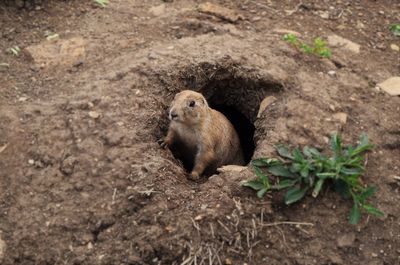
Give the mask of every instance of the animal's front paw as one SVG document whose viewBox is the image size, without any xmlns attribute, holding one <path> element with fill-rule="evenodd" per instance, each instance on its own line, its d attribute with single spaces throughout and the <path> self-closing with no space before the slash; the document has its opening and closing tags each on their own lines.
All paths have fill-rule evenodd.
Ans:
<svg viewBox="0 0 400 265">
<path fill-rule="evenodd" d="M 193 180 L 198 180 L 200 177 L 199 173 L 195 172 L 192 171 L 189 176 L 190 179 Z"/>
<path fill-rule="evenodd" d="M 160 139 L 156 142 L 160 145 L 161 148 L 166 148 L 168 145 L 164 138 Z"/>
</svg>

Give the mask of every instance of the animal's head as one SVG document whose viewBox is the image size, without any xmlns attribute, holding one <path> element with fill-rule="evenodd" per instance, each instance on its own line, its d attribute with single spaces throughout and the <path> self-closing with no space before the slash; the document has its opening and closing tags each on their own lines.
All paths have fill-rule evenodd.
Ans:
<svg viewBox="0 0 400 265">
<path fill-rule="evenodd" d="M 202 118 L 208 111 L 208 105 L 206 100 L 203 95 L 197 92 L 189 90 L 185 90 L 175 95 L 174 100 L 172 101 L 169 113 L 169 118 L 172 122 L 176 122 L 191 125 L 197 124 L 201 122 Z"/>
</svg>

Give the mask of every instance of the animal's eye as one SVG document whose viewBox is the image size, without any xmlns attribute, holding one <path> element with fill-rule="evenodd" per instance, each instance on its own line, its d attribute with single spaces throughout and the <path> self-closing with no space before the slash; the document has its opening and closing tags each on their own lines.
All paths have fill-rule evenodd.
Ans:
<svg viewBox="0 0 400 265">
<path fill-rule="evenodd" d="M 195 105 L 195 101 L 190 101 L 189 103 L 189 107 L 194 107 Z"/>
</svg>

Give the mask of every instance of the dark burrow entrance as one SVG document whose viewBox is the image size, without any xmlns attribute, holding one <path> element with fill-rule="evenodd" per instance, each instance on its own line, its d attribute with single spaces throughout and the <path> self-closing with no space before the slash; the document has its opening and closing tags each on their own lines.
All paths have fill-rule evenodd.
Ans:
<svg viewBox="0 0 400 265">
<path fill-rule="evenodd" d="M 242 113 L 233 106 L 212 104 L 211 103 L 210 107 L 217 110 L 226 116 L 233 125 L 235 129 L 239 136 L 244 156 L 245 162 L 246 164 L 249 163 L 253 155 L 255 148 L 255 144 L 253 139 L 254 137 L 255 127 L 251 121 Z"/>
<path fill-rule="evenodd" d="M 260 104 L 263 99 L 268 96 L 273 95 L 277 96 L 282 90 L 282 85 L 269 76 L 265 76 L 260 74 L 258 69 L 243 67 L 228 60 L 220 64 L 203 63 L 198 65 L 186 68 L 188 69 L 180 74 L 183 85 L 182 89 L 190 89 L 202 93 L 207 100 L 210 107 L 219 111 L 227 117 L 233 125 L 238 133 L 243 151 L 246 165 L 250 162 L 256 147 L 254 140 L 254 135 L 257 129 L 254 124 L 257 118 Z M 193 165 L 192 164 L 185 163 L 184 166 L 189 173 Z"/>
</svg>

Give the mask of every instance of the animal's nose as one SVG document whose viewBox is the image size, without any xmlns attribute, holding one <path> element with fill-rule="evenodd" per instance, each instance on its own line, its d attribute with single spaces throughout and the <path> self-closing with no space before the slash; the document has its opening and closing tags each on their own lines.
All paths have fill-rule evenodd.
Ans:
<svg viewBox="0 0 400 265">
<path fill-rule="evenodd" d="M 170 119 L 174 119 L 178 117 L 178 115 L 175 111 L 171 110 L 169 114 L 170 118 Z"/>
</svg>

